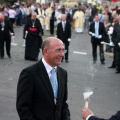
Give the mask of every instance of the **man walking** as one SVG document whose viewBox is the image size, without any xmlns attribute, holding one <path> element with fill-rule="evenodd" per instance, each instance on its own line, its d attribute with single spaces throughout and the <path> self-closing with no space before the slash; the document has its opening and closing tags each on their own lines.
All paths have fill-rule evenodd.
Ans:
<svg viewBox="0 0 120 120">
<path fill-rule="evenodd" d="M 93 63 L 96 63 L 97 59 L 97 46 L 99 46 L 100 54 L 100 58 L 101 64 L 105 64 L 104 60 L 105 61 L 104 55 L 103 44 L 102 46 L 101 41 L 103 41 L 104 40 L 105 28 L 103 23 L 99 22 L 99 16 L 97 15 L 95 15 L 94 21 L 90 26 L 89 33 L 91 36 L 92 50 L 93 59 Z"/>
<path fill-rule="evenodd" d="M 11 35 L 14 35 L 13 27 L 12 26 L 8 20 L 5 20 L 5 18 L 3 14 L 1 12 L 0 15 L 0 58 L 3 59 L 4 57 L 4 45 L 6 42 L 6 52 L 9 58 L 11 58 L 11 52 L 10 54 L 11 44 Z"/>
<path fill-rule="evenodd" d="M 69 62 L 69 57 L 68 59 L 69 51 L 69 46 L 71 39 L 71 26 L 69 22 L 67 21 L 66 20 L 66 15 L 64 14 L 63 13 L 61 17 L 62 21 L 63 22 L 60 22 L 57 26 L 57 38 L 61 39 L 63 42 L 65 46 L 66 53 L 65 54 L 65 61 L 68 62 Z"/>
</svg>

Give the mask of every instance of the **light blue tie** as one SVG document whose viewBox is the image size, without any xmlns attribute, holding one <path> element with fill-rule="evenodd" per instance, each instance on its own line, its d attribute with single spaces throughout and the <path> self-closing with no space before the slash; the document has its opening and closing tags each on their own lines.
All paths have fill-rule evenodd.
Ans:
<svg viewBox="0 0 120 120">
<path fill-rule="evenodd" d="M 64 21 L 63 23 L 63 31 L 65 31 L 65 27 L 66 23 Z"/>
<path fill-rule="evenodd" d="M 54 67 L 50 72 L 51 73 L 50 80 L 53 90 L 55 100 L 56 98 L 57 100 L 58 87 L 57 79 L 56 70 Z"/>
</svg>

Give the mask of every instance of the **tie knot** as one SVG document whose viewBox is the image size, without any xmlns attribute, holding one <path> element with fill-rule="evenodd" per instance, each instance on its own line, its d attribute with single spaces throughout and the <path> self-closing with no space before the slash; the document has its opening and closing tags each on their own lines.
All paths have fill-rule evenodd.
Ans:
<svg viewBox="0 0 120 120">
<path fill-rule="evenodd" d="M 57 71 L 56 70 L 54 67 L 51 71 L 51 74 L 53 74 Z"/>
</svg>

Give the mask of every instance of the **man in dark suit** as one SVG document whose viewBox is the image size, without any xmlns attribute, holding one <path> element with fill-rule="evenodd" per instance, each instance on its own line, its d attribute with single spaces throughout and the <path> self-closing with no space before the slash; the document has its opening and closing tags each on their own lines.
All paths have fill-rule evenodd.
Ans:
<svg viewBox="0 0 120 120">
<path fill-rule="evenodd" d="M 102 118 L 98 118 L 98 117 L 94 115 L 92 111 L 85 107 L 82 109 L 82 118 L 85 120 L 105 120 L 107 119 Z M 119 111 L 114 115 L 113 115 L 108 119 L 107 120 L 120 120 L 120 111 Z"/>
<path fill-rule="evenodd" d="M 95 15 L 94 21 L 95 22 L 91 23 L 89 31 L 89 33 L 91 36 L 92 49 L 93 59 L 93 63 L 96 63 L 97 59 L 97 46 L 99 46 L 100 50 L 100 58 L 101 64 L 105 64 L 104 60 L 105 61 L 104 55 L 103 44 L 102 46 L 101 41 L 105 40 L 104 39 L 104 36 L 106 31 L 105 30 L 104 24 L 100 22 L 99 21 L 99 16 L 97 15 Z"/>
<path fill-rule="evenodd" d="M 115 51 L 116 51 L 115 55 L 116 61 L 116 71 L 117 69 L 116 73 L 120 73 L 120 16 L 118 16 L 118 23 L 115 24 L 114 27 L 113 31 L 112 40 L 115 46 Z"/>
<path fill-rule="evenodd" d="M 68 62 L 69 62 L 68 58 L 69 59 L 68 57 L 69 53 L 69 46 L 71 39 L 71 26 L 69 22 L 67 21 L 66 20 L 66 15 L 64 14 L 63 13 L 61 17 L 62 21 L 63 22 L 60 22 L 57 26 L 57 38 L 61 39 L 65 45 L 65 51 L 66 49 L 65 57 L 65 61 Z"/>
<path fill-rule="evenodd" d="M 54 35 L 54 24 L 55 16 L 55 12 L 54 7 L 51 7 L 52 10 L 50 20 L 50 34 L 53 35 Z"/>
<path fill-rule="evenodd" d="M 4 57 L 4 44 L 6 41 L 6 51 L 9 58 L 11 58 L 10 47 L 11 49 L 11 35 L 14 35 L 13 27 L 12 26 L 8 20 L 5 20 L 5 18 L 3 14 L 1 12 L 0 14 L 0 58 L 3 59 Z"/>
<path fill-rule="evenodd" d="M 19 79 L 17 89 L 17 101 L 16 105 L 20 120 L 70 120 L 70 114 L 68 106 L 67 102 L 66 104 L 68 94 L 67 85 L 67 71 L 58 66 L 60 64 L 65 51 L 63 42 L 59 39 L 54 37 L 50 37 L 45 40 L 44 40 L 42 44 L 42 48 L 43 58 L 37 63 L 29 67 L 24 69 L 21 73 Z M 54 69 L 54 78 L 52 72 Z"/>
</svg>

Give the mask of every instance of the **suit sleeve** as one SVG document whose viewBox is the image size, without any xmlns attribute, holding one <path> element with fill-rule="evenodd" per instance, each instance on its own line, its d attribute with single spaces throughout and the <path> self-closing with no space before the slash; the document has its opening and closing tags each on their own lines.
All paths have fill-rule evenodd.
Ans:
<svg viewBox="0 0 120 120">
<path fill-rule="evenodd" d="M 59 25 L 58 23 L 56 33 L 58 39 L 59 37 Z"/>
<path fill-rule="evenodd" d="M 62 107 L 62 115 L 61 113 L 62 119 L 60 120 L 71 120 L 70 117 L 70 113 L 67 102 L 66 102 L 68 97 L 68 93 L 67 82 L 67 71 L 66 73 L 66 78 L 65 76 L 66 80 L 65 86 L 64 97 Z"/>
<path fill-rule="evenodd" d="M 71 38 L 71 25 L 69 23 L 69 37 L 67 38 Z"/>
<path fill-rule="evenodd" d="M 115 45 L 116 46 L 117 46 L 116 37 L 116 24 L 115 24 L 113 29 L 112 40 L 112 41 Z"/>
<path fill-rule="evenodd" d="M 16 106 L 18 114 L 20 118 L 20 120 L 35 120 L 33 117 L 32 110 L 33 90 L 33 80 L 31 75 L 27 70 L 23 70 L 20 75 L 17 88 L 17 97 Z"/>
<path fill-rule="evenodd" d="M 108 119 L 99 118 L 95 116 L 91 116 L 88 120 L 120 120 L 120 111 L 119 111 L 114 115 L 113 115 Z"/>
<path fill-rule="evenodd" d="M 28 32 L 29 24 L 29 19 L 27 19 L 27 20 L 24 27 L 23 34 L 23 38 L 25 38 L 26 32 L 27 30 Z"/>
</svg>

